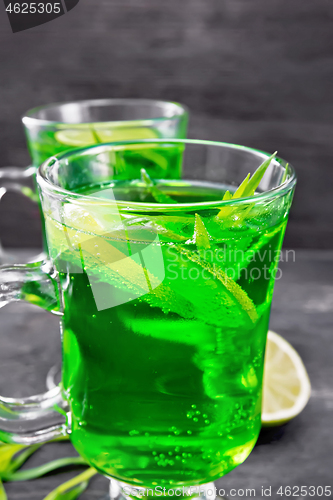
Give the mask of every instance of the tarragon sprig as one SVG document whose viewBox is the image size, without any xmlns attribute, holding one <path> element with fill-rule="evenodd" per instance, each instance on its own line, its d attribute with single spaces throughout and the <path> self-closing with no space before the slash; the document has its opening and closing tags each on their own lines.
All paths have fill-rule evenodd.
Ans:
<svg viewBox="0 0 333 500">
<path fill-rule="evenodd" d="M 72 465 L 76 466 L 79 465 L 87 465 L 86 461 L 81 457 L 68 457 L 54 460 L 50 462 L 33 468 L 20 471 L 11 472 L 3 474 L 2 479 L 6 481 L 24 481 L 38 478 L 44 475 L 64 467 Z"/>
<path fill-rule="evenodd" d="M 141 168 L 140 173 L 141 171 L 141 181 L 144 183 L 147 190 L 154 198 L 156 202 L 166 204 L 174 204 L 178 202 L 169 196 L 161 191 L 155 184 L 154 182 L 144 168 Z"/>
<path fill-rule="evenodd" d="M 178 245 L 177 250 L 190 261 L 198 265 L 216 279 L 224 286 L 225 290 L 229 296 L 235 303 L 239 304 L 241 308 L 248 316 L 250 320 L 254 323 L 257 321 L 258 317 L 254 304 L 245 291 L 219 266 L 215 264 L 212 264 L 205 260 L 203 260 L 194 252 Z"/>
<path fill-rule="evenodd" d="M 181 249 L 180 251 L 186 255 L 189 260 L 194 262 L 209 272 L 222 283 L 229 294 L 235 302 L 239 303 L 241 307 L 249 316 L 252 322 L 255 322 L 258 318 L 254 304 L 243 289 L 237 284 L 235 280 L 228 276 L 226 272 L 220 266 L 215 263 L 212 265 L 208 262 L 204 260 L 205 250 L 210 249 L 210 242 L 209 244 L 210 237 L 203 221 L 199 214 L 195 214 L 195 233 L 194 231 L 196 245 L 200 258 L 194 253 L 187 249 Z"/>
<path fill-rule="evenodd" d="M 188 260 L 193 262 L 200 266 L 221 282 L 224 286 L 228 294 L 235 302 L 239 303 L 241 307 L 247 314 L 253 323 L 258 319 L 258 316 L 254 304 L 243 289 L 231 278 L 227 275 L 221 267 L 215 264 L 212 266 L 209 262 L 205 261 L 205 251 L 211 248 L 210 242 L 211 238 L 200 215 L 196 212 L 193 239 L 197 247 L 198 254 L 188 249 L 184 249 L 181 245 L 176 245 L 175 249 L 187 257 Z M 233 195 L 227 190 L 222 200 L 226 200 L 249 196 L 253 196 L 259 184 L 271 161 L 275 157 L 276 152 L 261 165 L 251 177 L 249 173 Z M 159 203 L 177 203 L 173 199 L 158 189 L 145 170 L 141 168 L 141 179 L 145 184 L 154 198 Z M 223 207 L 220 211 L 217 217 L 219 218 L 221 213 L 223 213 L 223 219 L 226 215 L 230 215 L 234 209 L 233 207 Z"/>
<path fill-rule="evenodd" d="M 250 172 L 237 189 L 232 195 L 230 191 L 226 191 L 223 198 L 223 201 L 228 201 L 234 199 L 245 197 L 249 197 L 253 196 L 261 181 L 267 169 L 271 162 L 276 156 L 277 151 L 266 160 L 260 165 L 250 178 Z M 227 207 L 222 207 L 217 215 L 217 219 L 224 219 L 231 216 L 235 211 L 239 211 L 237 207 L 229 206 L 225 206 Z M 245 214 L 243 214 L 243 219 Z M 238 223 L 240 222 L 238 219 Z"/>
<path fill-rule="evenodd" d="M 44 500 L 74 500 L 78 498 L 83 492 L 87 487 L 91 478 L 98 473 L 94 468 L 90 468 L 85 471 L 77 476 L 64 483 L 59 486 L 46 496 Z"/>
<path fill-rule="evenodd" d="M 73 457 L 58 459 L 34 468 L 23 470 L 19 470 L 31 455 L 37 451 L 43 445 L 39 444 L 28 446 L 24 445 L 0 443 L 0 500 L 7 500 L 7 496 L 4 487 L 3 482 L 9 482 L 30 480 L 38 478 L 50 472 L 58 470 L 69 465 L 74 466 L 80 465 L 89 466 L 82 457 Z M 88 468 L 87 470 L 63 484 L 59 486 L 48 495 L 45 500 L 76 500 L 88 486 L 90 478 L 97 474 L 96 470 L 92 468 Z"/>
</svg>

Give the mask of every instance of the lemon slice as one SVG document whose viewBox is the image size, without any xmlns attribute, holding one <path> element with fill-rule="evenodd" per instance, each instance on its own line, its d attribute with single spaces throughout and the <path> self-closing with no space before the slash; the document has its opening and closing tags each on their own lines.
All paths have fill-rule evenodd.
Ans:
<svg viewBox="0 0 333 500">
<path fill-rule="evenodd" d="M 58 143 L 63 144 L 68 146 L 77 147 L 95 144 L 97 143 L 96 137 L 91 130 L 87 129 L 88 130 L 79 130 L 69 129 L 67 130 L 63 130 L 56 132 L 54 137 Z"/>
<path fill-rule="evenodd" d="M 95 128 L 95 129 L 98 136 L 101 142 L 113 142 L 131 140 L 154 139 L 158 137 L 157 132 L 149 128 L 144 127 L 122 128 Z"/>
<path fill-rule="evenodd" d="M 267 426 L 282 425 L 296 416 L 304 409 L 310 397 L 311 387 L 308 375 L 305 367 L 299 355 L 291 345 L 286 340 L 276 333 L 269 331 L 268 336 L 265 359 L 263 395 L 262 425 Z"/>
<path fill-rule="evenodd" d="M 90 145 L 99 143 L 132 140 L 153 139 L 158 137 L 157 133 L 152 129 L 144 127 L 120 127 L 102 126 L 100 127 L 95 125 L 94 127 L 75 129 L 68 129 L 59 131 L 55 133 L 55 139 L 60 143 L 68 146 L 77 147 Z"/>
</svg>

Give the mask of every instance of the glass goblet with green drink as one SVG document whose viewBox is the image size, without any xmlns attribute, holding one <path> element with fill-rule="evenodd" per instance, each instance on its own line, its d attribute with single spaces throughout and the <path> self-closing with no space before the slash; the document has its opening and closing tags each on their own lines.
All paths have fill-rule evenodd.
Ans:
<svg viewBox="0 0 333 500">
<path fill-rule="evenodd" d="M 256 442 L 261 424 L 261 403 L 264 354 L 276 269 L 296 180 L 292 167 L 273 155 L 231 144 L 184 140 L 155 140 L 101 145 L 60 154 L 44 163 L 37 175 L 50 257 L 49 268 L 30 265 L 1 268 L 2 302 L 20 299 L 28 300 L 61 314 L 63 361 L 61 386 L 45 395 L 20 401 L 2 399 L 1 439 L 11 442 L 37 442 L 68 433 L 76 450 L 98 471 L 112 479 L 111 496 L 140 496 L 150 490 L 159 497 L 161 489 L 183 497 L 191 486 L 196 497 L 200 495 L 198 486 L 217 480 L 244 461 Z M 147 152 L 166 159 L 170 170 L 181 161 L 183 179 L 153 179 L 144 168 Z M 141 177 L 131 180 L 113 178 L 114 167 L 134 154 Z M 66 412 L 66 422 L 61 422 L 55 406 Z"/>
<path fill-rule="evenodd" d="M 128 99 L 100 99 L 51 104 L 29 110 L 22 118 L 27 140 L 28 147 L 32 161 L 32 166 L 26 169 L 10 167 L 0 169 L 0 198 L 9 190 L 23 193 L 35 202 L 38 198 L 35 193 L 34 182 L 36 170 L 42 163 L 55 154 L 79 147 L 88 146 L 100 143 L 138 139 L 173 138 L 185 138 L 187 133 L 188 113 L 187 109 L 178 103 L 144 99 Z M 165 162 L 162 157 L 159 162 L 155 157 L 154 165 L 157 170 L 153 176 L 159 178 L 176 178 L 178 173 L 165 171 Z M 122 169 L 113 171 L 115 178 L 137 178 L 138 172 L 133 171 L 133 165 L 128 162 L 126 172 Z M 16 262 L 20 260 L 13 254 L 2 252 L 0 246 L 0 263 Z M 152 164 L 147 157 L 146 161 L 148 170 Z M 42 228 L 44 236 L 44 224 L 42 220 Z"/>
</svg>

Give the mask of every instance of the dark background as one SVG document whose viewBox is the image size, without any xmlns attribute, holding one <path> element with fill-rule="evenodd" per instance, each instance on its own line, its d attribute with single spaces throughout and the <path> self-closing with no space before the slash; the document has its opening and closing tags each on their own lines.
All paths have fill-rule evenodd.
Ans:
<svg viewBox="0 0 333 500">
<path fill-rule="evenodd" d="M 285 241 L 285 247 L 333 248 L 332 160 L 333 155 L 333 6 L 330 0 L 82 0 L 71 12 L 49 23 L 26 31 L 12 34 L 3 3 L 0 7 L 0 166 L 13 165 L 24 166 L 29 163 L 20 116 L 29 108 L 55 101 L 109 97 L 145 97 L 179 101 L 188 105 L 191 111 L 189 137 L 236 142 L 272 152 L 276 150 L 296 167 L 299 181 Z M 0 235 L 6 245 L 36 247 L 39 243 L 39 221 L 36 209 L 18 196 L 5 195 L 0 211 Z"/>
</svg>

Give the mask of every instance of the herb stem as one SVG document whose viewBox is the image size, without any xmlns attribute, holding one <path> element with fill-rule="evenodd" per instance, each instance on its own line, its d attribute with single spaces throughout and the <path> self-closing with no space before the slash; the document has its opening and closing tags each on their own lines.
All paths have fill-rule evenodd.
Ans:
<svg viewBox="0 0 333 500">
<path fill-rule="evenodd" d="M 42 476 L 57 469 L 70 465 L 87 465 L 86 461 L 81 457 L 69 457 L 55 460 L 43 465 L 39 466 L 29 469 L 21 471 L 10 473 L 6 473 L 2 475 L 2 479 L 6 481 L 22 481 L 34 479 Z"/>
<path fill-rule="evenodd" d="M 7 470 L 8 475 L 9 474 L 13 473 L 23 465 L 33 453 L 34 453 L 43 445 L 41 444 L 38 444 L 30 446 L 21 452 L 17 457 L 13 459 L 11 464 L 10 465 Z"/>
<path fill-rule="evenodd" d="M 0 500 L 7 500 L 7 496 L 2 482 L 0 478 Z"/>
<path fill-rule="evenodd" d="M 94 475 L 98 474 L 94 468 L 90 468 L 85 471 L 77 476 L 62 484 L 55 489 L 46 496 L 44 500 L 57 500 L 60 496 L 62 494 L 81 483 L 85 483 L 89 481 Z"/>
</svg>

